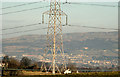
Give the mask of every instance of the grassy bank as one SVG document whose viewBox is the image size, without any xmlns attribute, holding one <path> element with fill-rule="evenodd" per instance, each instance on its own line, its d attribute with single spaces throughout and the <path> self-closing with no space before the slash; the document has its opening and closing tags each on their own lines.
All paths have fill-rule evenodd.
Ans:
<svg viewBox="0 0 120 77">
<path fill-rule="evenodd" d="M 120 72 L 90 72 L 88 73 L 79 73 L 77 74 L 75 73 L 67 75 L 62 75 L 64 74 L 58 75 L 53 75 L 47 74 L 49 75 L 45 74 L 47 75 L 30 75 L 16 76 L 2 76 L 5 77 L 120 77 L 119 74 L 120 76 Z"/>
</svg>

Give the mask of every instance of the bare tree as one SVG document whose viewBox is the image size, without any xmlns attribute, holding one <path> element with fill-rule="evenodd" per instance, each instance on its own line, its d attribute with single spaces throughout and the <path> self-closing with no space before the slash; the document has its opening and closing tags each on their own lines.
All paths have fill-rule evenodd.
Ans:
<svg viewBox="0 0 120 77">
<path fill-rule="evenodd" d="M 4 68 L 8 68 L 9 56 L 4 56 L 2 60 L 2 63 L 6 64 L 4 66 Z"/>
<path fill-rule="evenodd" d="M 17 59 L 13 58 L 9 58 L 8 67 L 9 68 L 11 68 L 18 69 L 20 65 L 20 63 Z"/>
<path fill-rule="evenodd" d="M 20 62 L 20 66 L 21 68 L 25 68 L 25 69 L 29 67 L 31 63 L 31 60 L 29 58 L 25 57 L 23 57 Z"/>
</svg>

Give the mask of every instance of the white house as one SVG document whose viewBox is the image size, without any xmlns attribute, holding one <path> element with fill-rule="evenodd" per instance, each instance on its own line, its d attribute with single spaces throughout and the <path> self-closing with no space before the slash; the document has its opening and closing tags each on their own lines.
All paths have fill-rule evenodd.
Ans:
<svg viewBox="0 0 120 77">
<path fill-rule="evenodd" d="M 71 74 L 72 73 L 70 69 L 69 69 L 65 71 L 64 74 Z"/>
</svg>

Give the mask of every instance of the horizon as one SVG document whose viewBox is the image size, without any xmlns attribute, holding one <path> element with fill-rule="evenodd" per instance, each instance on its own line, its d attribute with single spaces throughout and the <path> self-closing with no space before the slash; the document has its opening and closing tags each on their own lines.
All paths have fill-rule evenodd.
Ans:
<svg viewBox="0 0 120 77">
<path fill-rule="evenodd" d="M 114 33 L 114 32 L 118 34 L 118 31 L 111 31 L 107 32 L 77 32 L 67 33 L 63 33 L 63 35 L 68 34 L 78 34 L 91 33 Z M 45 34 L 28 34 L 24 35 L 17 36 L 6 38 L 2 38 L 2 40 L 8 39 L 21 37 L 24 36 L 30 36 L 34 35 L 43 36 L 48 36 Z M 64 40 L 64 37 L 63 38 Z"/>
</svg>

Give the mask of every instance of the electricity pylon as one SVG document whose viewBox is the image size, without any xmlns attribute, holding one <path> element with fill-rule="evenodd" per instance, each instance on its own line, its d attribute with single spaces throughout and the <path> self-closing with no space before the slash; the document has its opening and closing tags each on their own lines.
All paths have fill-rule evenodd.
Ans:
<svg viewBox="0 0 120 77">
<path fill-rule="evenodd" d="M 67 15 L 62 11 L 61 10 L 61 5 L 60 0 L 51 0 L 50 3 L 50 10 L 43 13 L 42 18 L 42 23 L 44 23 L 44 16 L 45 14 L 49 15 L 48 31 L 47 32 L 47 47 L 45 51 L 45 55 L 46 55 L 48 54 L 46 53 L 51 52 L 52 56 L 52 61 L 51 65 L 48 70 L 48 72 L 51 68 L 52 69 L 52 73 L 55 74 L 55 71 L 59 71 L 60 74 L 62 72 L 60 71 L 58 66 L 57 65 L 58 62 L 56 61 L 58 61 L 63 64 L 64 71 L 66 69 L 66 65 L 64 57 L 63 43 L 62 34 L 62 18 L 60 17 L 65 16 L 66 16 L 66 26 L 67 24 Z M 57 59 L 60 55 L 62 58 Z M 46 56 L 44 56 L 46 57 L 48 56 Z M 58 54 L 59 53 L 61 54 Z M 60 60 L 61 59 L 61 62 Z"/>
</svg>

